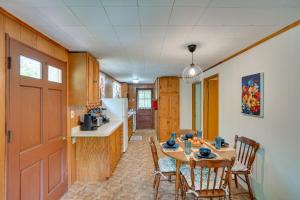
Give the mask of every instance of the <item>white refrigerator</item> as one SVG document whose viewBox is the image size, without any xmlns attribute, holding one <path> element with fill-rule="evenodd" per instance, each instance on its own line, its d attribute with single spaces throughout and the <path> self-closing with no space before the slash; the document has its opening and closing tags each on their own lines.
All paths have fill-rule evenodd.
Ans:
<svg viewBox="0 0 300 200">
<path fill-rule="evenodd" d="M 125 152 L 127 150 L 128 146 L 128 99 L 126 98 L 105 98 L 103 99 L 102 100 L 102 106 L 106 108 L 107 108 L 106 114 L 110 119 L 111 121 L 116 120 L 122 120 L 123 122 L 123 152 Z"/>
</svg>

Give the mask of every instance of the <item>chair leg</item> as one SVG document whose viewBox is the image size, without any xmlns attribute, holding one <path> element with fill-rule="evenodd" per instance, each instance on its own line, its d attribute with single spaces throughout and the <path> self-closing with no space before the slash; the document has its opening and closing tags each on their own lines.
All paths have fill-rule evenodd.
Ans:
<svg viewBox="0 0 300 200">
<path fill-rule="evenodd" d="M 249 193 L 250 197 L 251 200 L 254 200 L 254 198 L 252 190 L 250 183 L 249 177 L 248 174 L 245 174 L 245 177 L 248 188 Z"/>
<path fill-rule="evenodd" d="M 234 174 L 234 177 L 236 188 L 238 188 L 238 178 L 237 174 Z"/>
<path fill-rule="evenodd" d="M 181 198 L 184 200 L 185 200 L 184 193 L 185 193 L 184 190 L 184 186 L 183 181 L 181 176 L 180 175 L 180 180 L 181 184 L 179 185 L 181 185 L 180 190 L 181 188 Z"/>
<path fill-rule="evenodd" d="M 157 179 L 157 175 L 155 175 L 153 183 L 153 190 L 155 188 Z"/>
<path fill-rule="evenodd" d="M 171 182 L 171 176 L 172 175 L 168 176 L 168 181 Z"/>
<path fill-rule="evenodd" d="M 159 187 L 160 183 L 160 176 L 158 176 L 156 181 L 157 181 L 156 185 L 155 198 L 157 200 L 158 196 Z"/>
</svg>

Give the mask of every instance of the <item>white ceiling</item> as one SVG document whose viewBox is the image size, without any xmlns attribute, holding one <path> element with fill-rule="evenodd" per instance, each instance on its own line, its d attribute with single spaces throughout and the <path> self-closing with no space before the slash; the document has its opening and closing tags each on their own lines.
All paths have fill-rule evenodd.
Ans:
<svg viewBox="0 0 300 200">
<path fill-rule="evenodd" d="M 0 0 L 0 5 L 15 15 L 71 50 L 81 51 L 85 50 L 90 52 L 100 59 L 101 65 L 101 70 L 111 75 L 120 81 L 131 82 L 133 78 L 139 78 L 141 82 L 153 82 L 156 76 L 171 75 L 180 75 L 184 67 L 191 62 L 191 57 L 186 48 L 186 44 L 195 43 L 200 45 L 195 54 L 195 61 L 204 69 L 275 31 L 295 21 L 300 19 L 300 0 Z"/>
</svg>

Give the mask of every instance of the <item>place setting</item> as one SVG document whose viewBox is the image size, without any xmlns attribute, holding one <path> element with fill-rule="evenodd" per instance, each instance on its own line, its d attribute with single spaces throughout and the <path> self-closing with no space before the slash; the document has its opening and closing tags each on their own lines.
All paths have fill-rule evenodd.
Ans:
<svg viewBox="0 0 300 200">
<path fill-rule="evenodd" d="M 171 133 L 171 138 L 164 143 L 161 143 L 162 147 L 163 147 L 164 151 L 183 151 L 183 150 L 180 146 L 176 141 L 177 141 L 176 138 L 176 133 L 174 132 L 175 133 Z"/>
</svg>

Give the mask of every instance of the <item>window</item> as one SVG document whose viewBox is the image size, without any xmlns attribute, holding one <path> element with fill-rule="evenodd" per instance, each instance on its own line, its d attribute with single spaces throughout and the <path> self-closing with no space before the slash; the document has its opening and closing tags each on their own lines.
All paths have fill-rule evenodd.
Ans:
<svg viewBox="0 0 300 200">
<path fill-rule="evenodd" d="M 121 86 L 118 82 L 114 81 L 113 84 L 113 98 L 120 98 L 121 96 Z"/>
<path fill-rule="evenodd" d="M 24 56 L 20 56 L 20 75 L 23 76 L 39 79 L 43 78 L 42 77 L 41 74 L 41 66 L 42 68 L 41 62 L 38 61 Z"/>
<path fill-rule="evenodd" d="M 138 90 L 138 109 L 151 109 L 152 92 L 152 90 Z"/>
<path fill-rule="evenodd" d="M 62 70 L 56 67 L 50 66 L 49 64 L 48 69 L 48 81 L 59 83 L 62 83 Z"/>
</svg>

